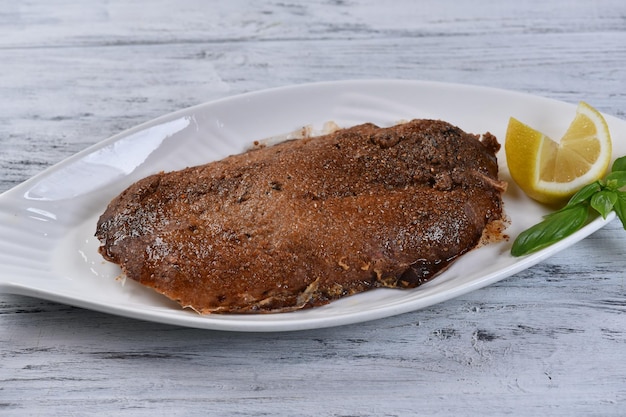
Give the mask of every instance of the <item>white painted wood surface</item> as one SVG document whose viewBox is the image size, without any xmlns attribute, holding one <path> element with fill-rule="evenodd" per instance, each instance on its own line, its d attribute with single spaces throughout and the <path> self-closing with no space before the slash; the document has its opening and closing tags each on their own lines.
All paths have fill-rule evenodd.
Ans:
<svg viewBox="0 0 626 417">
<path fill-rule="evenodd" d="M 584 241 L 531 269 L 492 286 L 428 309 L 370 323 L 320 330 L 274 334 L 240 334 L 187 329 L 121 318 L 16 295 L 0 294 L 0 416 L 56 415 L 185 416 L 193 415 L 248 416 L 271 415 L 328 416 L 482 415 L 621 416 L 626 414 L 626 234 L 616 221 Z M 357 78 L 399 78 L 458 82 L 518 90 L 572 102 L 584 99 L 606 113 L 626 118 L 626 4 L 623 0 L 585 1 L 389 1 L 364 0 L 255 2 L 250 0 L 55 1 L 35 0 L 27 2 L 3 2 L 0 14 L 0 193 L 84 148 L 132 126 L 180 108 L 247 91 L 304 82 Z"/>
</svg>

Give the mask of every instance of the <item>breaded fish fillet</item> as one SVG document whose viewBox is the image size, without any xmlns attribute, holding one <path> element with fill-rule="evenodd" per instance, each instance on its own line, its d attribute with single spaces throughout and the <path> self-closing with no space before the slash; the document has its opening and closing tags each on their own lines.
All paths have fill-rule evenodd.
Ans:
<svg viewBox="0 0 626 417">
<path fill-rule="evenodd" d="M 290 141 L 228 157 L 205 165 L 150 176 L 135 183 L 113 200 L 99 220 L 96 235 L 102 243 L 100 252 L 107 260 L 119 264 L 127 276 L 201 313 L 237 313 L 280 312 L 322 305 L 338 298 L 378 287 L 413 288 L 431 279 L 461 255 L 478 245 L 486 226 L 503 218 L 501 194 L 506 184 L 498 180 L 498 167 L 495 155 L 500 145 L 490 133 L 477 137 L 441 120 L 415 120 L 386 129 L 367 123 L 323 136 Z"/>
</svg>

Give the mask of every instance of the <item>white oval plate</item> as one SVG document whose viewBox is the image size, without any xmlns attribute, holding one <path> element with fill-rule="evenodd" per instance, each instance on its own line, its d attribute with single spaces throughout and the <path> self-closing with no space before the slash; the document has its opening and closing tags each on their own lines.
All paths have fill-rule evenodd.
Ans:
<svg viewBox="0 0 626 417">
<path fill-rule="evenodd" d="M 542 251 L 523 258 L 514 258 L 509 253 L 512 241 L 485 246 L 466 254 L 444 273 L 427 284 L 412 290 L 379 289 L 346 298 L 321 307 L 289 313 L 254 315 L 198 315 L 129 280 L 120 280 L 120 268 L 103 260 L 97 252 L 99 244 L 93 236 L 97 219 L 111 199 L 133 182 L 151 173 L 177 169 L 204 163 L 244 151 L 256 140 L 283 135 L 307 125 L 321 130 L 325 122 L 333 121 L 343 127 L 369 121 L 385 127 L 412 118 L 443 119 L 473 133 L 492 132 L 503 142 L 509 117 L 513 116 L 556 138 L 562 135 L 574 115 L 576 105 L 520 93 L 473 86 L 414 81 L 386 80 L 328 82 L 287 87 L 235 96 L 189 108 L 151 121 L 108 139 L 62 162 L 0 196 L 0 291 L 31 296 L 128 317 L 197 328 L 239 331 L 280 331 L 319 328 L 373 320 L 427 307 L 499 281 L 531 266 L 593 233 L 615 217 L 612 213 L 607 220 L 596 219 L 574 235 Z M 498 155 L 502 178 L 510 183 L 504 198 L 506 211 L 512 222 L 506 233 L 513 237 L 542 218 L 549 211 L 525 197 L 510 179 L 503 150 Z M 626 122 L 606 115 L 614 141 L 614 155 L 626 155 L 626 145 L 615 140 L 626 136 Z"/>
</svg>

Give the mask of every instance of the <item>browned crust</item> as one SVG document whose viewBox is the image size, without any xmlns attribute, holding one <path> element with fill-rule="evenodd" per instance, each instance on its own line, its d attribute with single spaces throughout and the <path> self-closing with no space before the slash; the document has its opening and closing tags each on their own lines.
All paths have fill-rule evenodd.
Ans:
<svg viewBox="0 0 626 417">
<path fill-rule="evenodd" d="M 495 137 L 487 133 L 481 139 L 442 121 L 416 120 L 390 128 L 379 128 L 369 123 L 320 137 L 297 140 L 251 151 L 198 167 L 157 174 L 138 181 L 112 201 L 98 222 L 96 236 L 103 242 L 100 251 L 105 258 L 120 265 L 127 276 L 201 313 L 228 312 L 277 312 L 322 305 L 334 299 L 378 287 L 411 288 L 426 282 L 457 258 L 477 245 L 487 224 L 502 219 L 501 193 L 505 184 L 498 180 L 495 154 L 500 147 Z"/>
</svg>

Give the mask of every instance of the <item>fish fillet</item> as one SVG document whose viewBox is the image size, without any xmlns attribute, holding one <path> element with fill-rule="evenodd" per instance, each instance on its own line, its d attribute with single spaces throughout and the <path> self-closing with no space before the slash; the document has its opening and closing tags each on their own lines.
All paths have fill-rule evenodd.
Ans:
<svg viewBox="0 0 626 417">
<path fill-rule="evenodd" d="M 441 120 L 416 120 L 384 129 L 368 123 L 323 136 L 294 140 L 254 150 L 200 166 L 167 173 L 159 173 L 140 180 L 116 197 L 98 220 L 96 235 L 101 242 L 100 252 L 105 259 L 120 265 L 126 276 L 161 293 L 187 307 L 202 313 L 244 313 L 281 312 L 323 305 L 335 299 L 379 287 L 413 288 L 431 279 L 460 256 L 478 245 L 488 227 L 504 219 L 501 196 L 506 184 L 499 180 L 496 153 L 500 146 L 492 134 L 473 135 Z"/>
</svg>

